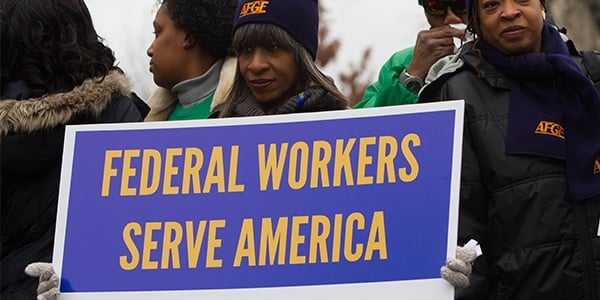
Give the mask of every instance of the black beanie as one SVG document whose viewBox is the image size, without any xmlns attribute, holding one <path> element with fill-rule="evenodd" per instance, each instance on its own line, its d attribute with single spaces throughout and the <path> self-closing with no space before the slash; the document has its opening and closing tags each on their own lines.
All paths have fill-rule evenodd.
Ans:
<svg viewBox="0 0 600 300">
<path fill-rule="evenodd" d="M 279 26 L 287 32 L 303 46 L 311 55 L 314 60 L 316 57 L 318 46 L 318 33 L 319 23 L 318 0 L 241 0 L 238 5 L 234 21 L 233 32 L 242 25 L 250 23 L 269 23 Z"/>
</svg>

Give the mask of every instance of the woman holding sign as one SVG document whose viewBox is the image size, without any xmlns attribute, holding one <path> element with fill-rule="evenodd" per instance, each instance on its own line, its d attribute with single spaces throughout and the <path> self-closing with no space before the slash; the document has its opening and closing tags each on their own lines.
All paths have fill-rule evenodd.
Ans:
<svg viewBox="0 0 600 300">
<path fill-rule="evenodd" d="M 1 296 L 2 300 L 35 299 L 38 279 L 29 277 L 23 271 L 27 264 L 38 261 L 50 261 L 52 257 L 65 126 L 75 124 L 125 122 L 142 121 L 149 108 L 130 89 L 130 83 L 121 70 L 115 66 L 115 58 L 111 49 L 104 45 L 94 29 L 89 11 L 83 0 L 1 0 L 0 4 L 1 40 L 1 73 L 0 121 L 1 159 L 0 190 L 1 204 Z"/>
<path fill-rule="evenodd" d="M 314 62 L 317 52 L 318 30 L 318 5 L 316 0 L 277 0 L 265 1 L 243 0 L 238 5 L 234 23 L 233 49 L 238 54 L 239 64 L 232 90 L 224 103 L 212 117 L 232 117 L 257 116 L 348 109 L 348 102 L 328 77 L 318 70 Z M 470 263 L 475 257 L 475 250 L 459 248 L 456 259 L 450 260 L 441 276 L 456 286 L 465 286 L 471 267 Z M 38 300 L 54 300 L 59 294 L 57 277 L 49 263 L 38 263 L 28 266 L 27 272 L 40 278 Z"/>
<path fill-rule="evenodd" d="M 346 98 L 337 88 L 329 78 L 320 71 L 314 62 L 317 54 L 319 17 L 317 1 L 267 1 L 245 0 L 238 4 L 234 22 L 233 49 L 238 57 L 238 68 L 231 91 L 222 106 L 217 107 L 218 113 L 214 113 L 213 117 L 255 116 L 307 112 L 347 109 L 349 104 Z"/>
<path fill-rule="evenodd" d="M 422 91 L 420 101 L 465 99 L 465 124 L 463 148 L 459 224 L 459 243 L 475 237 L 480 243 L 484 254 L 475 261 L 470 286 L 459 295 L 459 299 L 573 299 L 600 300 L 600 94 L 570 53 L 558 30 L 545 22 L 545 2 L 541 0 L 471 0 L 469 29 L 479 37 L 472 43 L 466 44 L 458 55 L 462 65 L 456 71 L 442 76 Z"/>
</svg>

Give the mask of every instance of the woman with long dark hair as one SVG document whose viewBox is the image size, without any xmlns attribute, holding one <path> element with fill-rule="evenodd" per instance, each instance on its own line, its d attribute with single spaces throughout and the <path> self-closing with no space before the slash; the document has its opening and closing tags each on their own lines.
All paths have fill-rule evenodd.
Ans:
<svg viewBox="0 0 600 300">
<path fill-rule="evenodd" d="M 56 213 L 65 125 L 77 124 L 142 121 L 148 109 L 143 101 L 130 91 L 130 83 L 121 70 L 115 66 L 115 58 L 111 49 L 104 45 L 93 27 L 91 16 L 83 0 L 1 0 L 0 4 L 1 90 L 0 104 L 1 184 L 1 245 L 1 296 L 2 300 L 35 299 L 38 278 L 28 277 L 24 272 L 25 266 L 36 261 L 51 261 L 52 256 Z"/>
<path fill-rule="evenodd" d="M 252 116 L 347 109 L 349 105 L 345 96 L 337 89 L 332 80 L 320 71 L 315 63 L 318 44 L 318 29 L 319 21 L 317 1 L 312 0 L 302 1 L 271 1 L 259 8 L 254 2 L 246 0 L 239 3 L 234 21 L 233 49 L 238 58 L 238 68 L 232 88 L 223 105 L 217 108 L 219 117 Z M 248 11 L 256 8 L 260 10 L 256 12 Z"/>
</svg>

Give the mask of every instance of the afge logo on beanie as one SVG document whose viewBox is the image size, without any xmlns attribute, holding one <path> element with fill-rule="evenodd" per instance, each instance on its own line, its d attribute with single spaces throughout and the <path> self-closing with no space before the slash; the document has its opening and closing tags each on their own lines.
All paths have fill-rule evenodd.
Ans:
<svg viewBox="0 0 600 300">
<path fill-rule="evenodd" d="M 244 3 L 240 11 L 239 18 L 242 18 L 248 15 L 263 14 L 267 13 L 267 7 L 269 3 L 269 1 L 249 1 L 251 2 Z"/>
<path fill-rule="evenodd" d="M 318 46 L 319 13 L 318 8 L 318 0 L 239 0 L 236 10 L 232 33 L 235 35 L 236 30 L 240 27 L 246 24 L 273 24 L 283 29 L 304 47 L 311 55 L 314 60 L 317 54 Z"/>
<path fill-rule="evenodd" d="M 595 160 L 594 167 L 594 175 L 596 175 L 600 174 L 600 158 L 599 158 Z"/>
</svg>

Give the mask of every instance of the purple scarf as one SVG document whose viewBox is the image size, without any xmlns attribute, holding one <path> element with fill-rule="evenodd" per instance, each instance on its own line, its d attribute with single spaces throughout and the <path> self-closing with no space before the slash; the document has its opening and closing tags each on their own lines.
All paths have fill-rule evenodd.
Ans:
<svg viewBox="0 0 600 300">
<path fill-rule="evenodd" d="M 569 55 L 568 49 L 556 29 L 546 24 L 542 32 L 542 52 L 513 56 L 503 54 L 482 40 L 479 47 L 484 58 L 505 74 L 512 79 L 506 150 L 507 154 L 524 154 L 537 155 L 565 160 L 566 173 L 570 195 L 575 200 L 587 199 L 600 194 L 600 126 L 600 94 Z"/>
</svg>

